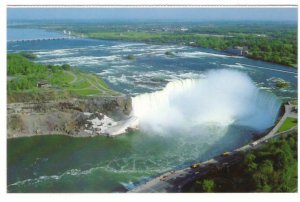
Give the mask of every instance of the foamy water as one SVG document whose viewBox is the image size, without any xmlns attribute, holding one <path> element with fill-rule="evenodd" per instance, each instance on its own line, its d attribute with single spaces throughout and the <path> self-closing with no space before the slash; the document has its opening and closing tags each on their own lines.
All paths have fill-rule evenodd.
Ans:
<svg viewBox="0 0 300 202">
<path fill-rule="evenodd" d="M 247 75 L 238 71 L 228 70 L 209 71 L 204 79 L 194 79 L 180 80 L 168 83 L 163 90 L 152 93 L 148 93 L 137 96 L 133 98 L 133 114 L 139 118 L 142 129 L 146 131 L 152 130 L 159 133 L 167 133 L 171 131 L 179 131 L 191 133 L 195 127 L 202 127 L 206 125 L 212 125 L 226 127 L 231 124 L 235 124 L 250 127 L 256 130 L 263 130 L 271 127 L 276 119 L 280 105 L 280 101 L 273 95 L 258 89 Z"/>
</svg>

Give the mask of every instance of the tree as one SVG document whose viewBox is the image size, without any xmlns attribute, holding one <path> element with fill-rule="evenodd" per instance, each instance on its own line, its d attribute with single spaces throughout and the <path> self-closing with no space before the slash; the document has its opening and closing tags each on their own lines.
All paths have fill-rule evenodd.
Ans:
<svg viewBox="0 0 300 202">
<path fill-rule="evenodd" d="M 254 154 L 250 153 L 248 154 L 247 154 L 244 160 L 244 164 L 246 168 L 245 167 L 246 171 L 247 172 L 251 173 L 254 172 L 257 168 L 257 164 L 253 161 L 257 158 L 256 157 Z"/>
<path fill-rule="evenodd" d="M 37 58 L 37 55 L 33 54 L 34 53 L 24 52 L 20 52 L 20 54 L 24 57 L 28 59 L 33 60 Z"/>
<path fill-rule="evenodd" d="M 276 170 L 281 169 L 283 169 L 288 166 L 288 160 L 286 155 L 283 151 L 279 149 L 279 151 L 278 149 L 274 155 L 275 159 L 274 160 L 274 166 Z"/>
<path fill-rule="evenodd" d="M 71 66 L 67 64 L 64 64 L 60 67 L 62 67 L 62 69 L 66 70 L 70 70 Z"/>
<path fill-rule="evenodd" d="M 273 171 L 273 164 L 271 160 L 265 160 L 259 168 L 259 171 L 269 177 L 272 175 Z"/>
<path fill-rule="evenodd" d="M 273 189 L 272 188 L 270 185 L 267 184 L 263 185 L 263 186 L 261 190 L 263 192 L 269 192 Z"/>
<path fill-rule="evenodd" d="M 270 181 L 272 181 L 273 177 L 273 166 L 272 161 L 268 160 L 265 160 L 259 167 L 256 172 L 253 176 L 253 179 L 256 185 L 256 190 L 259 191 L 263 191 L 267 188 L 265 187 L 272 186 L 270 185 Z M 270 191 L 272 189 L 271 187 Z"/>
<path fill-rule="evenodd" d="M 202 188 L 204 192 L 213 192 L 215 187 L 215 184 L 213 180 L 209 180 L 205 179 L 206 180 L 203 180 L 202 184 Z"/>
</svg>

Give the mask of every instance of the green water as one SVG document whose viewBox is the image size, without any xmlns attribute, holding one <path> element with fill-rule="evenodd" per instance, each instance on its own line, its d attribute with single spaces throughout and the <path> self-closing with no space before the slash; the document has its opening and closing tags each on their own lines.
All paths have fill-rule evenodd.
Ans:
<svg viewBox="0 0 300 202">
<path fill-rule="evenodd" d="M 9 192 L 123 192 L 152 177 L 172 169 L 189 165 L 195 161 L 208 159 L 225 151 L 234 149 L 250 141 L 254 131 L 244 127 L 234 125 L 222 131 L 212 128 L 208 130 L 195 129 L 195 134 L 170 134 L 166 136 L 150 135 L 142 133 L 133 133 L 114 138 L 99 137 L 91 138 L 74 138 L 63 136 L 46 136 L 22 138 L 8 140 L 8 154 L 7 181 Z M 71 39 L 69 40 L 54 40 L 19 42 L 11 42 L 7 44 L 8 52 L 28 51 L 37 54 L 39 62 L 53 64 L 68 64 L 77 66 L 81 69 L 97 73 L 115 90 L 132 95 L 160 90 L 164 87 L 167 82 L 184 78 L 197 78 L 208 70 L 216 70 L 226 68 L 246 72 L 257 85 L 270 90 L 283 100 L 297 98 L 297 70 L 287 67 L 240 57 L 227 56 L 220 52 L 199 48 L 184 46 L 154 45 L 149 44 L 113 41 L 106 41 L 86 39 Z M 275 78 L 280 78 L 290 83 L 290 87 L 286 89 L 277 89 L 274 85 Z M 126 60 L 128 54 L 141 55 L 135 60 Z M 165 55 L 165 51 L 179 52 L 176 56 L 169 57 Z M 24 36 L 24 30 L 18 28 L 19 36 Z M 33 29 L 25 33 L 35 34 Z M 271 105 L 266 103 L 267 109 Z"/>
<path fill-rule="evenodd" d="M 87 138 L 73 138 L 65 136 L 44 136 L 28 137 L 8 140 L 8 192 L 123 192 L 135 185 L 149 179 L 154 176 L 169 170 L 188 165 L 197 160 L 205 160 L 221 152 L 235 148 L 239 145 L 243 145 L 251 139 L 252 131 L 245 128 L 234 126 L 230 126 L 232 127 L 219 131 L 212 130 L 192 135 L 186 134 L 175 134 L 166 136 L 152 135 L 136 132 L 114 138 L 101 137 Z"/>
</svg>

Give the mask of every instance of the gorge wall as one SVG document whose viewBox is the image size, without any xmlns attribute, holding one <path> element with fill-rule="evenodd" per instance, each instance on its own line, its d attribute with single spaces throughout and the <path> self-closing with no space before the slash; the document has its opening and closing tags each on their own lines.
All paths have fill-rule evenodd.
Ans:
<svg viewBox="0 0 300 202">
<path fill-rule="evenodd" d="M 122 120 L 130 114 L 132 109 L 131 98 L 127 96 L 123 95 L 122 96 L 102 97 L 76 98 L 65 99 L 53 101 L 33 102 L 11 103 L 7 104 L 7 130 L 8 138 L 28 136 L 38 135 L 61 134 L 73 136 L 92 136 L 97 134 L 93 132 L 89 134 L 86 129 L 91 125 L 88 121 L 89 117 L 98 118 L 100 121 L 105 115 L 116 121 Z"/>
</svg>

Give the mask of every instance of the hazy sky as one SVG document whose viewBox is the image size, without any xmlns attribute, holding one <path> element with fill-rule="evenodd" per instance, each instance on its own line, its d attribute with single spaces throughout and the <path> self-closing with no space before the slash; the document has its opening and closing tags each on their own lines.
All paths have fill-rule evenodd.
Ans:
<svg viewBox="0 0 300 202">
<path fill-rule="evenodd" d="M 36 19 L 94 19 L 127 20 L 132 19 L 137 20 L 200 20 L 198 21 L 207 20 L 254 20 L 277 21 L 297 21 L 297 8 L 8 8 L 8 20 L 19 19 L 29 20 Z"/>
</svg>

